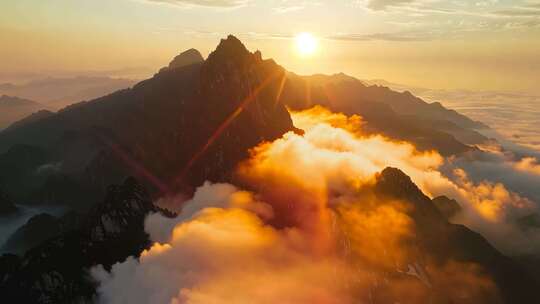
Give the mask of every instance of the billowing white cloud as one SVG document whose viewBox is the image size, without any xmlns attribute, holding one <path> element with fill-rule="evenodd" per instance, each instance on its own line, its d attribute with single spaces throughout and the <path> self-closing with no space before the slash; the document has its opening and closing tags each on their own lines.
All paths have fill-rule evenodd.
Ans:
<svg viewBox="0 0 540 304">
<path fill-rule="evenodd" d="M 293 114 L 294 124 L 306 131 L 303 136 L 290 132 L 272 143 L 263 143 L 251 151 L 251 157 L 240 165 L 237 172 L 237 181 L 252 191 L 245 191 L 234 185 L 205 183 L 183 207 L 178 217 L 169 219 L 155 213 L 147 218 L 145 228 L 155 245 L 144 251 L 139 259 L 131 258 L 115 265 L 108 271 L 99 266 L 92 269 L 91 274 L 99 283 L 99 303 L 124 303 L 223 304 L 227 303 L 288 304 L 326 303 L 331 304 L 368 303 L 379 288 L 386 298 L 413 299 L 410 303 L 426 303 L 433 290 L 460 290 L 459 295 L 454 292 L 448 294 L 449 302 L 458 302 L 463 295 L 474 303 L 498 303 L 492 301 L 497 295 L 489 278 L 482 275 L 477 267 L 452 261 L 433 264 L 426 255 L 417 256 L 415 224 L 408 212 L 412 207 L 406 202 L 383 198 L 372 191 L 378 172 L 388 166 L 400 167 L 428 195 L 446 194 L 458 200 L 464 209 L 462 221 L 482 232 L 501 249 L 515 249 L 516 244 L 538 245 L 535 239 L 528 239 L 508 221 L 514 214 L 530 211 L 530 202 L 499 183 L 471 181 L 464 169 L 453 170 L 454 178 L 447 178 L 439 170 L 444 160 L 436 152 L 419 152 L 412 145 L 379 136 L 365 136 L 362 132 L 362 120 L 359 116 L 348 117 L 318 108 Z M 404 276 L 387 276 L 396 270 Z M 494 235 L 502 235 L 505 239 L 493 239 Z M 526 161 L 527 167 L 534 163 Z"/>
</svg>

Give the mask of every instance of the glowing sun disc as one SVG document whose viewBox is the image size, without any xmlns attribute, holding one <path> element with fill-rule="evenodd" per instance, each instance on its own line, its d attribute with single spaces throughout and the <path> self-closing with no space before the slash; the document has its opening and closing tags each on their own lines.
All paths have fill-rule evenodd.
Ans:
<svg viewBox="0 0 540 304">
<path fill-rule="evenodd" d="M 296 47 L 299 54 L 304 56 L 308 55 L 312 55 L 317 50 L 318 42 L 317 40 L 312 34 L 308 33 L 301 33 L 297 35 L 295 39 L 296 43 Z"/>
</svg>

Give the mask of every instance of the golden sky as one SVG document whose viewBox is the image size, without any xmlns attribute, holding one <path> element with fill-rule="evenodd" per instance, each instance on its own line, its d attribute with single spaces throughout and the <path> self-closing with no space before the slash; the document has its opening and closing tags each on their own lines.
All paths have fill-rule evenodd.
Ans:
<svg viewBox="0 0 540 304">
<path fill-rule="evenodd" d="M 423 87 L 449 89 L 454 88 L 488 90 L 540 91 L 538 84 L 540 80 L 540 1 L 534 0 L 307 0 L 25 0 L 0 2 L 0 76 L 2 80 L 28 73 L 34 73 L 55 75 L 67 71 L 75 72 L 101 71 L 105 73 L 120 74 L 127 69 L 148 74 L 167 64 L 174 55 L 188 48 L 195 47 L 206 55 L 214 48 L 222 37 L 232 33 L 243 40 L 250 49 L 260 49 L 265 57 L 272 57 L 291 71 L 302 73 L 331 73 L 344 72 L 363 79 L 380 79 Z M 318 50 L 311 56 L 300 56 L 295 49 L 294 37 L 301 32 L 311 32 L 318 40 Z"/>
</svg>

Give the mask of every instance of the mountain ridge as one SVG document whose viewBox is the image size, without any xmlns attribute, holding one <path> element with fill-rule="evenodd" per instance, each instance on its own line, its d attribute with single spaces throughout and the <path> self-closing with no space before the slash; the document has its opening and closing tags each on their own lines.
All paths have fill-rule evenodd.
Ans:
<svg viewBox="0 0 540 304">
<path fill-rule="evenodd" d="M 273 140 L 295 128 L 285 106 L 276 102 L 279 83 L 278 76 L 284 74 L 284 70 L 272 61 L 262 61 L 257 53 L 251 53 L 235 38 L 230 37 L 221 43 L 206 61 L 164 71 L 127 89 L 90 101 L 70 106 L 53 115 L 28 124 L 0 132 L 0 152 L 16 144 L 35 146 L 50 152 L 63 166 L 71 168 L 67 174 L 76 182 L 88 184 L 99 193 L 103 193 L 107 185 L 117 183 L 123 178 L 132 175 L 140 177 L 153 192 L 168 192 L 170 187 L 185 187 L 192 188 L 206 180 L 216 180 L 225 179 L 236 163 L 248 155 L 248 149 L 265 140 Z M 113 166 L 100 166 L 107 163 Z"/>
<path fill-rule="evenodd" d="M 46 109 L 47 107 L 35 101 L 15 96 L 1 95 L 0 93 L 0 130 L 1 130 L 9 126 L 13 123 L 18 121 L 38 111 Z"/>
<path fill-rule="evenodd" d="M 250 52 L 235 36 L 228 36 L 205 61 L 162 71 L 130 88 L 93 100 L 70 106 L 52 115 L 0 132 L 0 160 L 2 167 L 12 170 L 2 178 L 13 185 L 40 171 L 43 180 L 29 180 L 17 190 L 19 195 L 31 193 L 50 203 L 60 199 L 74 210 L 82 197 L 87 199 L 83 206 L 86 214 L 79 227 L 73 231 L 63 232 L 41 243 L 21 256 L 5 255 L 0 258 L 0 294 L 12 301 L 35 303 L 69 303 L 95 300 L 96 283 L 86 277 L 88 268 L 101 264 L 105 269 L 133 255 L 134 259 L 151 244 L 144 227 L 144 219 L 149 213 L 158 212 L 173 216 L 154 205 L 153 198 L 180 193 L 190 197 L 194 188 L 206 181 L 227 182 L 233 180 L 237 163 L 249 156 L 249 150 L 262 142 L 272 141 L 291 131 L 301 133 L 294 125 L 285 106 L 305 107 L 331 101 L 331 93 L 358 92 L 342 102 L 343 112 L 363 115 L 368 123 L 367 130 L 389 132 L 397 126 L 411 133 L 397 133 L 416 143 L 425 136 L 422 148 L 436 147 L 449 154 L 467 152 L 472 148 L 440 130 L 430 134 L 424 125 L 409 126 L 404 118 L 387 103 L 371 100 L 374 96 L 360 94 L 367 89 L 345 75 L 339 75 L 328 84 L 325 76 L 318 75 L 319 79 L 302 78 L 288 72 L 271 59 L 263 60 L 260 52 Z M 463 226 L 451 224 L 432 201 L 398 168 L 386 168 L 375 177 L 373 194 L 382 205 L 389 198 L 409 204 L 413 207 L 408 213 L 415 223 L 415 242 L 409 245 L 418 250 L 418 258 L 426 255 L 440 263 L 456 260 L 480 265 L 484 271 L 492 276 L 506 304 L 538 299 L 538 283 L 532 279 L 512 260 L 502 255 L 481 236 Z M 415 104 L 425 105 L 412 97 L 374 88 L 368 90 L 377 94 L 403 97 Z M 385 283 L 381 282 L 373 294 L 386 303 Z M 388 275 L 404 276 L 398 267 Z M 317 99 L 306 99 L 306 87 L 313 89 L 310 96 Z M 414 267 L 425 270 L 419 259 Z"/>
</svg>

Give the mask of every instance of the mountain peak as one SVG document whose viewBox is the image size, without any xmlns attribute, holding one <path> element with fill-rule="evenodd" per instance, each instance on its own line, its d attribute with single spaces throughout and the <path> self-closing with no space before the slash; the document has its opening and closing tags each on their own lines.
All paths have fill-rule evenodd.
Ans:
<svg viewBox="0 0 540 304">
<path fill-rule="evenodd" d="M 419 226 L 430 227 L 434 227 L 433 224 L 438 225 L 444 223 L 444 219 L 431 200 L 426 196 L 422 192 L 413 182 L 409 176 L 399 169 L 390 167 L 387 167 L 378 175 L 375 187 L 377 193 L 396 199 L 405 201 L 410 203 L 414 208 L 411 215 Z"/>
<path fill-rule="evenodd" d="M 181 67 L 197 63 L 200 63 L 204 61 L 203 57 L 199 51 L 193 48 L 192 48 L 183 52 L 175 57 L 170 63 L 168 67 L 170 69 L 178 68 Z"/>
<path fill-rule="evenodd" d="M 402 190 L 410 190 L 414 191 L 418 190 L 416 186 L 412 181 L 409 176 L 407 176 L 404 172 L 397 168 L 387 167 L 380 174 L 378 180 L 379 183 L 397 190 L 397 189 Z"/>
<path fill-rule="evenodd" d="M 221 39 L 221 40 L 215 51 L 210 54 L 207 61 L 211 64 L 214 62 L 220 62 L 227 61 L 231 60 L 236 63 L 243 62 L 252 55 L 241 41 L 233 35 L 229 35 L 226 39 Z"/>
<path fill-rule="evenodd" d="M 248 52 L 247 48 L 245 46 L 238 38 L 233 35 L 227 35 L 229 36 L 225 39 L 221 39 L 220 43 L 217 48 L 216 51 L 221 49 L 232 50 L 242 52 Z"/>
<path fill-rule="evenodd" d="M 198 50 L 191 48 L 181 53 L 172 59 L 168 66 L 161 69 L 160 72 L 164 72 L 165 71 L 179 68 L 190 65 L 204 62 L 204 58 Z"/>
<path fill-rule="evenodd" d="M 21 98 L 14 96 L 5 95 L 1 95 L 0 98 L 0 105 L 15 106 L 22 106 L 35 105 L 39 105 L 38 103 L 27 99 Z"/>
</svg>

